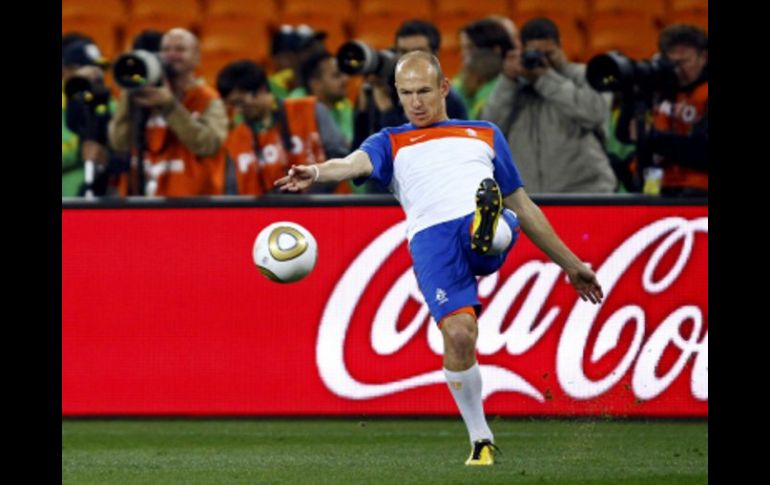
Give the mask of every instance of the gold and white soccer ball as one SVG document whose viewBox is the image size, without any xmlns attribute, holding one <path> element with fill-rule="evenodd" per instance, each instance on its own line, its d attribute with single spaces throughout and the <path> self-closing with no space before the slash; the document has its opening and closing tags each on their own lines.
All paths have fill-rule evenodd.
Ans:
<svg viewBox="0 0 770 485">
<path fill-rule="evenodd" d="M 282 221 L 271 224 L 263 229 L 258 235 L 253 246 L 253 261 L 263 275 L 274 282 L 285 283 L 296 282 L 307 276 L 315 266 L 317 258 L 317 244 L 313 235 L 301 225 L 291 222 Z"/>
</svg>

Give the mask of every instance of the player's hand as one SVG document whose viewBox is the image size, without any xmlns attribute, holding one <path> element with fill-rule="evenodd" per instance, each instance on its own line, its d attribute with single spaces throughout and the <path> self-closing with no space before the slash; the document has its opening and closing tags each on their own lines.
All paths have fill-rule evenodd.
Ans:
<svg viewBox="0 0 770 485">
<path fill-rule="evenodd" d="M 566 270 L 571 283 L 578 293 L 583 301 L 590 301 L 595 304 L 601 302 L 603 298 L 603 292 L 594 272 L 582 263 L 579 267 Z"/>
<path fill-rule="evenodd" d="M 288 175 L 279 179 L 274 182 L 274 186 L 278 187 L 283 192 L 295 192 L 302 191 L 310 187 L 315 180 L 318 168 L 314 166 L 304 165 L 292 165 L 288 172 Z"/>
</svg>

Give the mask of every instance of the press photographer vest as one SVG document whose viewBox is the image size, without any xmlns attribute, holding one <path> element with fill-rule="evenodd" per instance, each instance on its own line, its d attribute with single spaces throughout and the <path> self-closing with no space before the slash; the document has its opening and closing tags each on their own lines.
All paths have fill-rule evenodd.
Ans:
<svg viewBox="0 0 770 485">
<path fill-rule="evenodd" d="M 691 134 L 696 124 L 702 120 L 707 115 L 708 105 L 708 82 L 704 82 L 691 91 L 678 93 L 674 101 L 667 101 L 657 106 L 654 117 L 654 126 L 657 131 L 686 135 Z M 692 169 L 678 165 L 675 160 L 666 160 L 666 165 L 662 182 L 662 187 L 684 187 L 708 190 L 708 172 Z"/>
<path fill-rule="evenodd" d="M 317 125 L 315 113 L 316 97 L 285 99 L 276 114 L 276 122 L 269 128 L 256 133 L 245 123 L 241 123 L 231 131 L 225 143 L 226 150 L 234 164 L 239 194 L 246 195 L 261 195 L 271 191 L 276 180 L 286 175 L 288 168 L 293 165 L 322 163 L 326 159 Z M 292 146 L 287 151 L 287 145 Z"/>
<path fill-rule="evenodd" d="M 168 127 L 164 118 L 160 116 L 153 116 L 148 121 L 146 131 L 145 174 L 149 195 L 173 197 L 178 196 L 217 195 L 224 193 L 225 163 L 225 152 L 223 147 L 214 155 L 205 157 L 197 156 L 188 149 Z M 182 102 L 185 108 L 195 117 L 201 116 L 211 101 L 218 98 L 218 94 L 213 88 L 203 85 L 196 85 L 186 91 Z"/>
</svg>

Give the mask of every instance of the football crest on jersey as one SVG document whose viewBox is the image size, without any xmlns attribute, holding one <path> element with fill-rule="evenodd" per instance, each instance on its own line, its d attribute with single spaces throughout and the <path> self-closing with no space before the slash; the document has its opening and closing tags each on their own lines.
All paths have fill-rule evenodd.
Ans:
<svg viewBox="0 0 770 485">
<path fill-rule="evenodd" d="M 436 298 L 435 296 L 436 301 L 440 304 L 445 304 L 448 300 L 447 295 L 444 289 L 440 288 L 439 287 L 436 291 Z"/>
</svg>

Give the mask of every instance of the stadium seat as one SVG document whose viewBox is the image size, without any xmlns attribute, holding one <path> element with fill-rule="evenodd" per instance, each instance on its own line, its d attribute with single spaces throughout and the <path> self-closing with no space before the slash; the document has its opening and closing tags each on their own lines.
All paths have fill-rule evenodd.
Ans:
<svg viewBox="0 0 770 485">
<path fill-rule="evenodd" d="M 62 34 L 77 32 L 91 37 L 99 48 L 103 55 L 112 60 L 119 51 L 119 31 L 115 25 L 98 18 L 78 17 L 66 18 L 62 16 Z"/>
<path fill-rule="evenodd" d="M 551 15 L 567 15 L 576 19 L 580 22 L 584 22 L 587 19 L 589 11 L 587 0 L 517 0 L 513 3 L 514 20 L 517 16 L 531 18 L 542 16 L 548 17 Z"/>
<path fill-rule="evenodd" d="M 701 11 L 680 11 L 669 13 L 667 25 L 679 23 L 694 25 L 708 31 L 708 13 Z"/>
<path fill-rule="evenodd" d="M 403 17 L 393 16 L 383 17 L 378 14 L 372 15 L 366 14 L 362 14 L 353 26 L 353 38 L 361 40 L 373 47 L 380 49 L 385 49 L 393 46 L 395 39 L 395 33 L 402 22 L 410 19 L 412 17 Z"/>
<path fill-rule="evenodd" d="M 354 13 L 354 0 L 284 0 L 284 5 L 282 10 L 282 14 L 295 16 L 304 15 L 323 15 L 335 18 L 351 18 Z"/>
<path fill-rule="evenodd" d="M 72 19 L 79 18 L 92 18 L 105 20 L 115 25 L 125 21 L 126 11 L 125 3 L 121 0 L 66 0 L 62 5 L 62 18 Z"/>
<path fill-rule="evenodd" d="M 155 21 L 162 22 L 171 21 L 180 26 L 195 29 L 199 25 L 202 15 L 200 4 L 198 0 L 131 0 L 130 5 L 129 17 L 131 22 L 140 21 Z"/>
<path fill-rule="evenodd" d="M 457 15 L 464 16 L 468 22 L 494 14 L 507 16 L 509 13 L 509 2 L 506 0 L 441 0 L 436 3 L 435 18 L 437 19 L 443 16 L 452 15 Z"/>
<path fill-rule="evenodd" d="M 432 20 L 433 16 L 432 6 L 430 0 L 362 0 L 359 6 L 358 15 L 368 19 L 378 18 L 383 19 L 392 16 L 405 19 L 415 19 Z M 365 23 L 358 28 L 364 29 L 369 28 L 370 24 Z"/>
<path fill-rule="evenodd" d="M 267 23 L 255 24 L 253 19 L 223 18 L 205 19 L 201 29 L 201 53 L 214 52 L 249 52 L 250 56 L 259 62 L 265 62 L 269 56 L 270 40 L 270 31 Z"/>
<path fill-rule="evenodd" d="M 640 17 L 654 18 L 656 22 L 662 22 L 665 17 L 666 11 L 664 0 L 648 0 L 640 1 L 618 0 L 592 0 L 591 14 L 634 14 Z"/>
<path fill-rule="evenodd" d="M 204 78 L 211 87 L 216 87 L 216 79 L 219 72 L 224 66 L 232 62 L 246 59 L 258 62 L 258 60 L 252 55 L 251 51 L 245 50 L 238 51 L 236 50 L 206 50 L 202 49 L 201 62 L 197 74 Z"/>
<path fill-rule="evenodd" d="M 471 17 L 462 14 L 458 15 L 452 14 L 443 14 L 437 15 L 435 23 L 441 34 L 441 50 L 454 50 L 459 49 L 459 31 L 464 27 L 477 18 Z"/>
<path fill-rule="evenodd" d="M 697 11 L 707 13 L 708 11 L 708 0 L 669 0 L 669 10 L 671 13 L 685 11 Z"/>
<path fill-rule="evenodd" d="M 254 19 L 254 22 L 275 24 L 277 22 L 278 12 L 277 4 L 270 0 L 206 0 L 203 12 L 203 18 L 210 20 L 216 18 L 227 18 Z"/>
<path fill-rule="evenodd" d="M 595 14 L 588 22 L 588 42 L 587 57 L 589 58 L 595 55 L 607 52 L 611 50 L 617 50 L 634 59 L 647 59 L 657 51 L 658 31 L 652 19 L 642 20 L 635 14 Z"/>
</svg>

